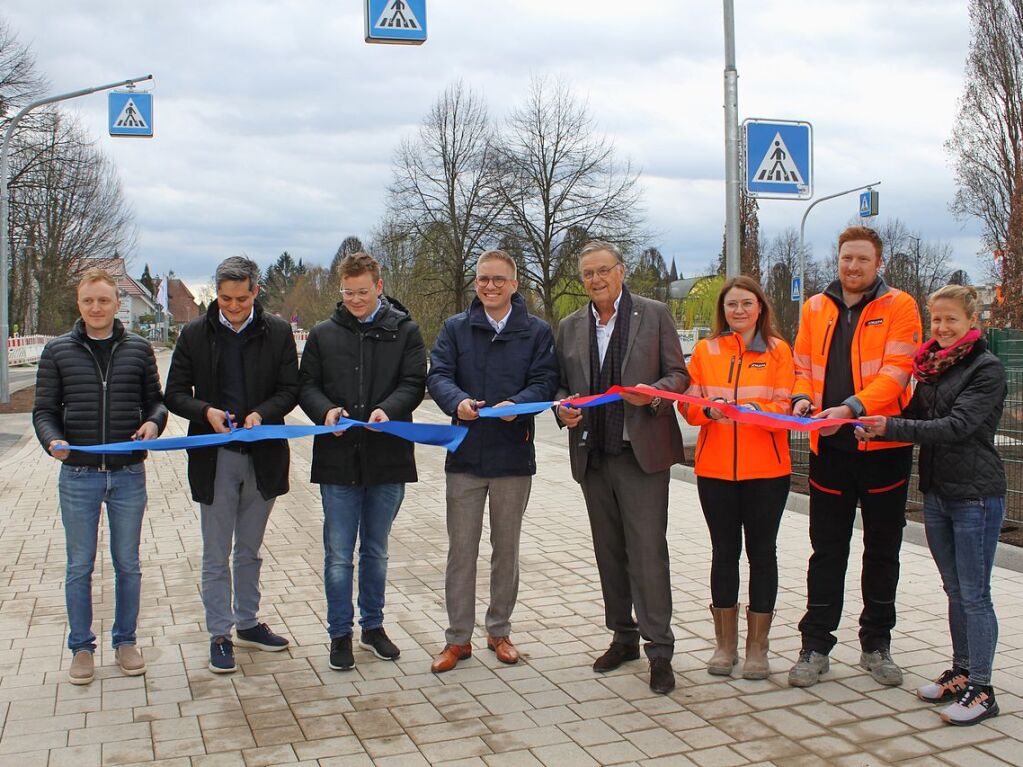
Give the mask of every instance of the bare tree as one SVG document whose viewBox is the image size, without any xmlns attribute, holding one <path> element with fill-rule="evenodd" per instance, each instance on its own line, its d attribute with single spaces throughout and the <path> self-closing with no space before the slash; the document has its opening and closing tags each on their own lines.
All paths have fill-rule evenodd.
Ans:
<svg viewBox="0 0 1023 767">
<path fill-rule="evenodd" d="M 598 134 L 586 104 L 574 98 L 565 82 L 534 78 L 526 103 L 509 115 L 500 143 L 500 194 L 506 209 L 502 219 L 504 230 L 515 237 L 522 246 L 524 269 L 519 282 L 529 282 L 540 300 L 546 320 L 557 323 L 556 302 L 570 286 L 575 269 L 575 252 L 566 247 L 569 231 L 579 231 L 626 246 L 635 242 L 639 217 L 637 176 L 627 161 L 618 161 L 611 140 Z"/>
<path fill-rule="evenodd" d="M 891 218 L 876 228 L 882 240 L 885 260 L 883 271 L 884 279 L 888 284 L 907 292 L 915 299 L 920 307 L 925 306 L 929 295 L 940 287 L 948 284 L 953 271 L 950 265 L 952 250 L 951 244 L 927 242 L 917 235 L 911 234 L 905 224 L 898 218 Z"/>
<path fill-rule="evenodd" d="M 433 267 L 418 287 L 422 292 L 432 295 L 443 311 L 453 313 L 465 308 L 472 267 L 480 252 L 496 240 L 495 224 L 503 206 L 495 190 L 495 154 L 491 126 L 483 99 L 458 80 L 443 92 L 424 120 L 416 137 L 404 140 L 396 153 L 394 175 L 389 191 L 388 216 L 398 228 L 414 236 Z"/>
<path fill-rule="evenodd" d="M 34 159 L 12 179 L 10 205 L 12 250 L 11 283 L 11 317 L 20 318 L 24 329 L 47 333 L 63 332 L 76 314 L 72 290 L 81 271 L 88 267 L 87 259 L 130 255 L 134 247 L 136 235 L 133 212 L 124 198 L 121 183 L 112 164 L 99 152 L 74 120 L 55 111 L 45 113 L 47 128 L 18 138 L 32 141 L 21 154 L 31 154 Z"/>
<path fill-rule="evenodd" d="M 789 227 L 768 240 L 765 249 L 765 276 L 763 287 L 775 313 L 777 327 L 784 337 L 792 341 L 798 326 L 798 302 L 791 300 L 791 287 L 793 277 L 799 273 L 799 232 L 793 227 Z M 812 295 L 808 286 L 807 295 Z"/>
<path fill-rule="evenodd" d="M 972 39 L 966 65 L 964 90 L 955 127 L 946 147 L 951 154 L 959 188 L 952 206 L 953 212 L 962 217 L 973 216 L 983 222 L 985 244 L 993 251 L 1006 251 L 1010 272 L 1023 270 L 1023 254 L 1009 253 L 1009 230 L 1013 203 L 1023 168 L 1023 0 L 970 0 Z"/>
<path fill-rule="evenodd" d="M 0 18 L 0 126 L 4 126 L 22 106 L 40 95 L 44 86 L 44 80 L 36 71 L 34 59 L 28 48 L 20 43 L 7 22 Z"/>
<path fill-rule="evenodd" d="M 330 269 L 319 266 L 304 269 L 289 287 L 281 302 L 282 315 L 287 319 L 296 318 L 302 327 L 311 328 L 317 323 L 330 317 L 339 299 L 339 287 Z"/>
</svg>

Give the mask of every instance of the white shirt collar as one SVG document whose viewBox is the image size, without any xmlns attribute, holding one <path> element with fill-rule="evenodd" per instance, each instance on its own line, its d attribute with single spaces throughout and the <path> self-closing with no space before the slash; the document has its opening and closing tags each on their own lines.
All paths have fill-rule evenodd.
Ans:
<svg viewBox="0 0 1023 767">
<path fill-rule="evenodd" d="M 241 327 L 236 330 L 231 322 L 225 316 L 222 311 L 218 308 L 219 319 L 222 325 L 237 333 L 241 332 L 253 322 L 254 316 L 254 306 L 253 306 L 248 317 Z"/>
<path fill-rule="evenodd" d="M 501 320 L 494 320 L 489 314 L 485 312 L 488 321 L 494 329 L 496 333 L 500 333 L 506 325 L 512 312 L 512 308 L 510 306 L 508 311 Z"/>
<path fill-rule="evenodd" d="M 616 319 L 621 298 L 623 293 L 620 293 L 614 302 L 614 312 L 608 322 L 609 325 Z M 591 305 L 591 311 L 599 326 L 601 325 L 598 311 L 591 300 L 590 307 Z"/>
</svg>

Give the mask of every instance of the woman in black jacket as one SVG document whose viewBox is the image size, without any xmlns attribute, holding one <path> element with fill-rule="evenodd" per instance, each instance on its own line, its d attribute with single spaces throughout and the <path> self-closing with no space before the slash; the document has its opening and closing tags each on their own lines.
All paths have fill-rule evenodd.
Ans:
<svg viewBox="0 0 1023 767">
<path fill-rule="evenodd" d="M 945 723 L 970 726 L 999 713 L 990 681 L 998 628 L 990 593 L 991 571 L 1005 509 L 1006 480 L 1003 464 L 993 443 L 1007 390 L 1003 364 L 987 348 L 977 327 L 979 303 L 975 287 L 949 285 L 932 294 L 929 301 L 932 337 L 914 356 L 914 376 L 918 383 L 910 403 L 900 417 L 866 416 L 859 419 L 866 425 L 856 430 L 858 439 L 880 438 L 921 444 L 919 469 L 928 544 L 938 567 L 949 602 L 949 620 L 953 651 L 952 666 L 935 681 L 917 690 L 918 698 L 933 703 L 953 701 L 940 714 Z"/>
</svg>

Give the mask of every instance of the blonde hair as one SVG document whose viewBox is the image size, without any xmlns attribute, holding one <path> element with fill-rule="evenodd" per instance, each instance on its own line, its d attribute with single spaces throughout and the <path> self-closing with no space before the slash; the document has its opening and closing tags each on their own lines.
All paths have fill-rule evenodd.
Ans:
<svg viewBox="0 0 1023 767">
<path fill-rule="evenodd" d="M 959 301 L 968 317 L 980 316 L 980 302 L 978 292 L 974 286 L 949 284 L 939 289 L 930 295 L 928 299 L 928 309 L 930 309 L 934 302 L 942 299 Z"/>
<path fill-rule="evenodd" d="M 117 292 L 117 285 L 116 281 L 106 270 L 99 268 L 91 268 L 82 274 L 76 289 L 76 294 L 80 291 L 81 287 L 94 282 L 103 282 L 113 287 Z"/>
<path fill-rule="evenodd" d="M 502 262 L 511 268 L 513 275 L 512 279 L 517 279 L 517 265 L 515 261 L 506 251 L 498 249 L 492 249 L 486 251 L 479 256 L 477 263 L 477 268 L 485 262 L 494 260 Z"/>
</svg>

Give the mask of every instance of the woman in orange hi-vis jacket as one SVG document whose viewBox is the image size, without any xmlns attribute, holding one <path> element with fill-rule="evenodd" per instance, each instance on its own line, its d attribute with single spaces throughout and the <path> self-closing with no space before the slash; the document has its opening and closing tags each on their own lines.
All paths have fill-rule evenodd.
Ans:
<svg viewBox="0 0 1023 767">
<path fill-rule="evenodd" d="M 700 500 L 712 540 L 711 590 L 716 649 L 706 668 L 711 674 L 730 675 L 738 659 L 738 613 L 739 565 L 744 532 L 750 569 L 746 651 L 742 674 L 748 680 L 768 677 L 768 635 L 774 612 L 778 580 L 776 539 L 789 488 L 791 468 L 787 431 L 732 422 L 716 408 L 682 405 L 682 414 L 690 424 L 699 426 L 695 469 Z M 717 299 L 713 335 L 697 343 L 688 367 L 691 377 L 690 395 L 787 415 L 795 375 L 791 349 L 774 328 L 771 307 L 759 283 L 744 275 L 726 281 Z"/>
</svg>

